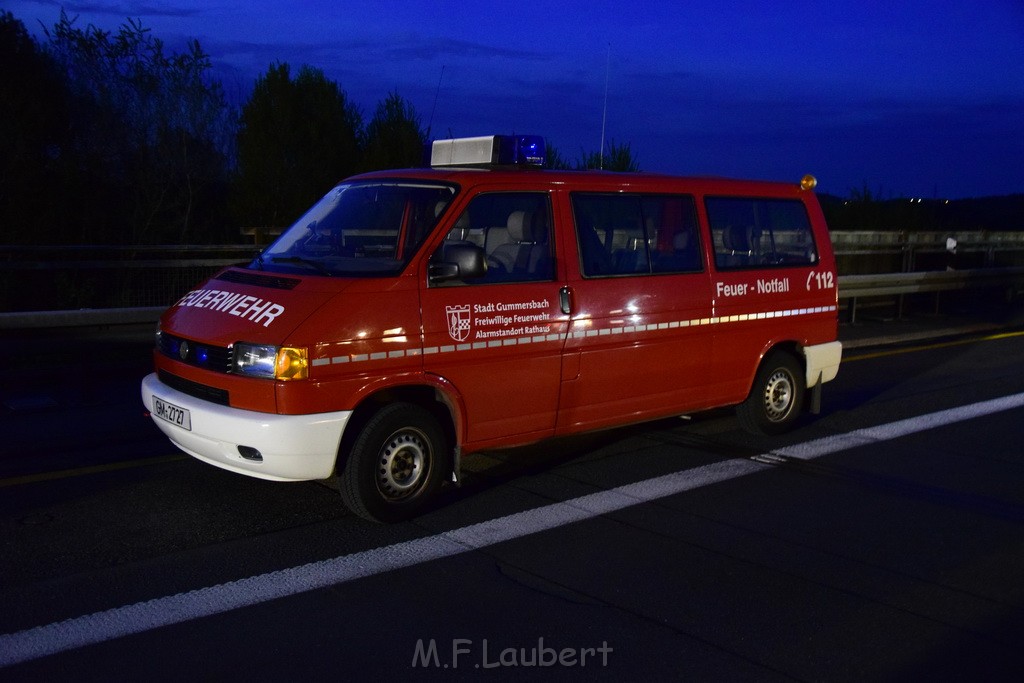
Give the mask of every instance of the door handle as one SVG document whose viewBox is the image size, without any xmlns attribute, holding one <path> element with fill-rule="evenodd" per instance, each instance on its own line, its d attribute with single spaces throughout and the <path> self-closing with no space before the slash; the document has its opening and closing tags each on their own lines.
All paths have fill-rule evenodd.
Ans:
<svg viewBox="0 0 1024 683">
<path fill-rule="evenodd" d="M 572 312 L 571 289 L 567 286 L 563 286 L 559 291 L 559 300 L 561 312 L 569 316 Z"/>
</svg>

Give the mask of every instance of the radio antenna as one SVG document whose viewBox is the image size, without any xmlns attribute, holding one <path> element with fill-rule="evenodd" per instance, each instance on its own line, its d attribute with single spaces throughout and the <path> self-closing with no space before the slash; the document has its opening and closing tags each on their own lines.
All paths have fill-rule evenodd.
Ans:
<svg viewBox="0 0 1024 683">
<path fill-rule="evenodd" d="M 442 65 L 441 72 L 435 93 L 435 96 L 428 125 L 426 136 L 429 141 L 432 127 L 432 122 L 435 112 L 445 68 L 445 65 Z"/>
<path fill-rule="evenodd" d="M 610 42 L 607 47 L 606 68 L 606 74 L 602 122 L 599 155 L 599 170 L 603 170 L 603 158 L 605 142 L 605 134 L 607 114 L 608 92 L 610 65 Z"/>
</svg>

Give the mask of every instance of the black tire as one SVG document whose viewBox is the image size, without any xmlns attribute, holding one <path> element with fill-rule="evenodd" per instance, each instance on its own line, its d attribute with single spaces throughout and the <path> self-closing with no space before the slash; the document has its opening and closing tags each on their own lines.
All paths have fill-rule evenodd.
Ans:
<svg viewBox="0 0 1024 683">
<path fill-rule="evenodd" d="M 371 521 L 392 522 L 408 519 L 422 512 L 439 489 L 450 457 L 450 449 L 444 431 L 431 413 L 422 407 L 411 403 L 392 403 L 382 408 L 369 419 L 354 441 L 339 477 L 341 496 L 347 507 L 358 516 Z"/>
<path fill-rule="evenodd" d="M 793 428 L 800 418 L 806 389 L 804 379 L 804 372 L 799 361 L 791 354 L 784 352 L 774 352 L 765 357 L 759 368 L 749 395 L 745 402 L 737 406 L 737 416 L 742 427 L 749 432 L 773 435 L 781 434 Z"/>
</svg>

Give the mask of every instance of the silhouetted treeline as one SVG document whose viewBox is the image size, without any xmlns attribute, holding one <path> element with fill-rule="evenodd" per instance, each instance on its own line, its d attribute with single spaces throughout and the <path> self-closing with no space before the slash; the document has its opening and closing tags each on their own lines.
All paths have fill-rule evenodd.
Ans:
<svg viewBox="0 0 1024 683">
<path fill-rule="evenodd" d="M 138 22 L 129 20 L 115 32 L 80 26 L 65 14 L 37 41 L 10 12 L 0 11 L 0 222 L 0 244 L 224 244 L 244 242 L 239 227 L 285 227 L 338 180 L 361 171 L 419 165 L 427 139 L 414 108 L 396 93 L 387 93 L 368 122 L 343 90 L 316 68 L 302 65 L 294 74 L 288 64 L 274 63 L 258 78 L 248 100 L 239 107 L 228 101 L 219 82 L 210 77 L 211 60 L 194 39 L 180 52 L 171 51 Z M 852 191 L 851 200 L 823 199 L 832 229 L 1021 229 L 1023 196 L 950 202 L 875 201 L 868 193 Z M 614 171 L 639 170 L 629 145 L 611 143 L 604 154 L 583 151 L 574 165 L 549 146 L 549 167 L 602 168 Z"/>
<path fill-rule="evenodd" d="M 0 12 L 0 186 L 0 244 L 188 244 L 240 242 L 239 227 L 285 226 L 341 178 L 382 164 L 408 166 L 420 163 L 425 137 L 414 109 L 394 92 L 385 97 L 368 124 L 343 91 L 319 70 L 304 65 L 294 76 L 288 64 L 272 64 L 239 110 L 226 100 L 220 83 L 210 77 L 211 61 L 195 40 L 182 52 L 171 52 L 140 23 L 129 20 L 114 34 L 91 26 L 80 28 L 65 14 L 38 42 L 10 12 Z"/>
<path fill-rule="evenodd" d="M 878 200 L 853 192 L 850 200 L 828 195 L 819 196 L 830 230 L 863 230 L 916 232 L 921 231 L 953 232 L 982 230 L 995 231 L 1024 231 L 1024 194 L 952 200 L 934 199 L 898 199 Z"/>
</svg>

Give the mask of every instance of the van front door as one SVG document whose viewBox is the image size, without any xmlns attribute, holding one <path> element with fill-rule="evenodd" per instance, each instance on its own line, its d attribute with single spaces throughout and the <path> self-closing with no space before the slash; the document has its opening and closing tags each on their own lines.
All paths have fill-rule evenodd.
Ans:
<svg viewBox="0 0 1024 683">
<path fill-rule="evenodd" d="M 550 436 L 554 431 L 562 353 L 569 317 L 560 311 L 559 292 L 563 282 L 556 277 L 554 241 L 550 238 L 551 208 L 547 192 L 483 192 L 472 199 L 446 237 L 445 243 L 462 242 L 485 250 L 489 269 L 483 277 L 433 283 L 421 292 L 425 371 L 448 381 L 461 400 L 464 417 L 464 444 L 501 446 L 503 441 L 518 442 Z"/>
</svg>

